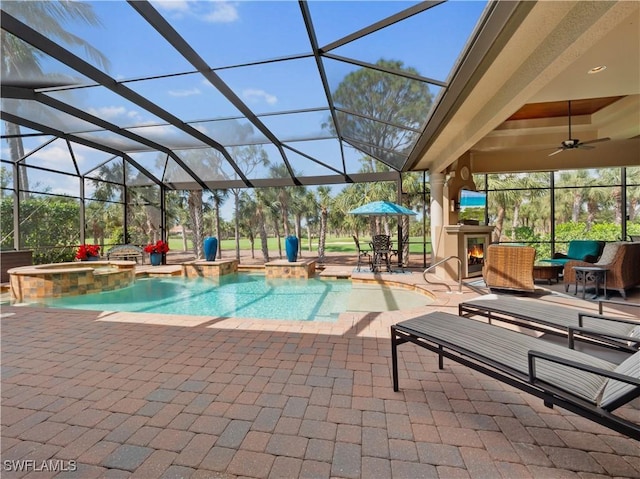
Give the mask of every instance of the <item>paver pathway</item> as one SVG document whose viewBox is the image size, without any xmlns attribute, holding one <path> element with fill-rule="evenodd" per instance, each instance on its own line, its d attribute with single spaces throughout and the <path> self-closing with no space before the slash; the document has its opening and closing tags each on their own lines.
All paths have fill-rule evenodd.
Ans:
<svg viewBox="0 0 640 479">
<path fill-rule="evenodd" d="M 454 363 L 446 363 L 445 371 L 438 371 L 435 356 L 410 344 L 401 346 L 401 392 L 394 393 L 391 386 L 388 324 L 406 317 L 398 313 L 354 315 L 348 327 L 212 318 L 165 318 L 157 316 L 4 307 L 2 311 L 2 477 L 58 477 L 221 478 L 242 477 L 265 478 L 420 478 L 557 478 L 640 477 L 640 444 L 560 409 L 546 409 L 541 401 Z M 638 410 L 629 408 L 628 414 L 638 415 Z"/>
</svg>

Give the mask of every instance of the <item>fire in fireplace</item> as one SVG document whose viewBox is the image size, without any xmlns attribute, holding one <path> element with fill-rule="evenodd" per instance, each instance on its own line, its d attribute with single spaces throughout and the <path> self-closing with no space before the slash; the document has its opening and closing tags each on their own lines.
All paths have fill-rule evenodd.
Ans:
<svg viewBox="0 0 640 479">
<path fill-rule="evenodd" d="M 484 262 L 484 248 L 486 237 L 482 236 L 483 237 L 467 237 L 467 252 L 466 256 L 467 260 L 467 276 L 473 276 L 481 273 Z"/>
<path fill-rule="evenodd" d="M 483 254 L 483 245 L 474 245 L 469 249 L 468 256 L 468 260 L 469 264 L 482 264 L 484 255 Z"/>
</svg>

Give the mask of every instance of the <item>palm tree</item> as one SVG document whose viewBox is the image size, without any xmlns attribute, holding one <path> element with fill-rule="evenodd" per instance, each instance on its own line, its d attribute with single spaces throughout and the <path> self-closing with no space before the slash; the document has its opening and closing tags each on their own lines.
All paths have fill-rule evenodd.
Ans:
<svg viewBox="0 0 640 479">
<path fill-rule="evenodd" d="M 520 225 L 520 210 L 522 205 L 525 201 L 529 201 L 534 197 L 540 196 L 545 191 L 539 189 L 549 185 L 549 181 L 546 173 L 530 173 L 528 174 L 522 174 L 513 175 L 513 180 L 515 187 L 520 190 L 520 195 L 515 196 L 513 204 L 512 231 L 514 232 Z"/>
<path fill-rule="evenodd" d="M 252 173 L 260 166 L 266 167 L 269 163 L 267 152 L 261 146 L 255 145 L 251 145 L 246 147 L 235 147 L 231 148 L 231 154 L 246 176 L 251 177 Z M 234 197 L 234 214 L 235 236 L 235 245 L 236 259 L 240 262 L 240 239 L 241 219 L 240 212 L 242 208 L 240 207 L 241 195 L 243 190 L 238 188 L 234 188 L 230 190 Z"/>
<path fill-rule="evenodd" d="M 317 188 L 318 200 L 318 204 L 320 207 L 320 226 L 318 250 L 319 263 L 323 263 L 325 258 L 325 250 L 327 227 L 328 210 L 331 203 L 330 188 L 326 186 L 321 186 Z"/>
<path fill-rule="evenodd" d="M 165 204 L 168 228 L 171 225 L 178 225 L 181 229 L 182 249 L 185 253 L 188 249 L 187 226 L 189 222 L 189 217 L 188 210 L 183 206 L 187 199 L 179 193 L 181 192 L 171 191 L 166 195 L 166 200 Z"/>
<path fill-rule="evenodd" d="M 221 234 L 220 211 L 221 206 L 227 198 L 229 194 L 229 190 L 223 190 L 217 189 L 210 192 L 210 197 L 213 202 L 214 206 L 215 216 L 215 226 L 216 236 L 218 239 L 217 259 L 221 259 L 222 257 L 221 239 L 222 240 Z"/>
<path fill-rule="evenodd" d="M 243 191 L 236 206 L 237 211 L 236 218 L 236 223 L 238 226 L 238 233 L 243 230 L 250 242 L 251 258 L 255 258 L 255 233 L 260 227 L 257 214 L 258 208 L 257 204 L 249 193 L 245 191 Z M 239 248 L 239 241 L 236 243 L 238 249 Z M 239 256 L 239 249 L 237 250 L 236 250 Z"/>
<path fill-rule="evenodd" d="M 586 190 L 587 192 L 586 196 L 587 216 L 586 222 L 588 231 L 590 230 L 599 217 L 601 213 L 611 206 L 615 199 L 611 194 L 610 188 L 597 187 L 593 186 Z"/>
<path fill-rule="evenodd" d="M 256 200 L 255 202 L 256 208 L 255 213 L 261 241 L 261 247 L 265 263 L 269 261 L 268 240 L 266 228 L 267 215 L 266 208 L 267 202 L 264 196 L 267 190 L 263 189 L 255 189 L 255 196 Z"/>
<path fill-rule="evenodd" d="M 277 210 L 279 211 L 283 228 L 284 237 L 290 236 L 289 221 L 289 216 L 290 200 L 293 195 L 293 190 L 296 188 L 290 187 L 282 187 L 276 189 L 274 206 L 277 205 Z M 285 164 L 276 166 L 272 166 L 270 169 L 270 177 L 275 178 L 285 178 L 290 176 Z M 295 171 L 293 175 L 299 175 Z"/>
<path fill-rule="evenodd" d="M 94 201 L 88 202 L 85 215 L 85 225 L 90 227 L 95 243 L 99 243 L 103 248 L 105 241 L 105 232 L 116 232 L 121 230 L 122 234 L 112 234 L 113 242 L 127 243 L 132 242 L 154 242 L 159 239 L 161 231 L 160 188 L 156 186 L 130 186 L 124 189 L 122 185 L 125 177 L 125 164 L 121 158 L 117 158 L 102 165 L 94 172 L 90 172 L 101 179 L 90 179 L 94 190 L 92 196 Z M 123 204 L 127 205 L 127 217 L 128 227 L 127 231 L 123 231 Z M 130 183 L 135 184 L 137 179 L 131 178 Z M 127 196 L 122 198 L 123 193 Z"/>
<path fill-rule="evenodd" d="M 73 34 L 63 24 L 76 21 L 92 26 L 99 26 L 100 22 L 91 5 L 85 2 L 53 1 L 2 1 L 2 9 L 11 15 L 29 24 L 37 24 L 44 35 L 63 44 L 80 47 L 100 66 L 108 71 L 109 63 L 107 58 L 83 39 Z M 3 30 L 0 34 L 0 42 L 2 46 L 2 78 L 28 84 L 32 81 L 56 81 L 56 76 L 42 71 L 40 61 L 45 55 L 40 51 Z M 6 121 L 6 125 L 11 161 L 16 162 L 25 155 L 19 126 Z M 21 164 L 21 169 L 19 189 L 24 192 L 29 191 L 27 168 Z"/>
<path fill-rule="evenodd" d="M 627 213 L 629 222 L 635 222 L 636 218 L 640 213 L 640 168 L 627 168 L 627 184 L 629 185 L 627 188 L 628 208 Z"/>
<path fill-rule="evenodd" d="M 616 185 L 621 185 L 622 181 L 621 172 L 622 170 L 618 168 L 605 168 L 597 170 L 597 177 L 601 179 L 603 184 Z M 611 198 L 613 204 L 614 210 L 615 224 L 621 225 L 623 220 L 622 215 L 622 204 L 623 200 L 622 195 L 622 188 L 618 186 L 610 188 Z"/>
<path fill-rule="evenodd" d="M 295 187 L 290 189 L 290 210 L 294 217 L 295 236 L 299 238 L 298 245 L 298 255 L 301 256 L 302 246 L 302 240 L 301 236 L 302 224 L 302 218 L 306 211 L 308 205 L 305 201 L 307 196 L 307 191 L 305 187 Z"/>
<path fill-rule="evenodd" d="M 203 201 L 203 190 L 199 189 L 195 189 L 186 191 L 187 197 L 186 201 L 189 212 L 189 216 L 192 232 L 192 240 L 195 256 L 200 260 L 203 256 L 203 243 L 205 229 L 204 220 L 204 210 L 206 205 Z M 219 152 L 213 149 L 193 149 L 180 152 L 181 159 L 187 164 L 193 164 L 204 165 L 205 168 L 214 173 L 211 174 L 217 177 L 221 175 L 223 161 L 220 156 Z M 176 163 L 172 162 L 167 165 L 167 170 L 180 167 Z M 165 176 L 171 176 L 171 173 L 165 173 Z"/>
<path fill-rule="evenodd" d="M 283 257 L 282 252 L 282 236 L 280 230 L 280 223 L 282 216 L 281 212 L 282 208 L 278 200 L 273 198 L 277 196 L 277 190 L 272 189 L 268 189 L 264 198 L 263 199 L 267 200 L 265 212 L 268 220 L 272 223 L 277 242 L 279 259 Z"/>
<path fill-rule="evenodd" d="M 569 187 L 570 189 L 555 190 L 561 191 L 560 195 L 555 195 L 562 200 L 557 203 L 570 205 L 570 220 L 575 223 L 580 221 L 580 216 L 582 212 L 582 207 L 584 203 L 584 197 L 586 193 L 586 189 L 578 186 L 584 186 L 589 184 L 591 180 L 589 170 L 584 169 L 580 170 L 565 171 L 560 174 L 555 186 L 558 188 Z M 559 218 L 558 222 L 564 222 L 569 221 L 568 217 L 564 214 L 564 218 Z M 555 210 L 558 211 L 558 206 Z"/>
<path fill-rule="evenodd" d="M 422 193 L 425 186 L 422 181 L 422 173 L 404 173 L 402 183 L 404 205 L 410 209 L 422 204 Z M 410 218 L 407 214 L 401 217 L 402 225 L 402 243 L 403 249 L 402 251 L 403 265 L 408 264 L 409 254 Z"/>
<path fill-rule="evenodd" d="M 192 230 L 194 252 L 197 259 L 203 259 L 203 234 L 204 230 L 203 217 L 203 209 L 202 190 L 187 190 L 187 201 Z"/>
<path fill-rule="evenodd" d="M 352 202 L 349 209 L 352 209 L 365 203 L 375 201 L 394 201 L 396 197 L 396 187 L 394 182 L 374 182 L 364 184 L 363 193 L 363 197 L 358 201 L 357 197 L 349 196 Z M 369 224 L 371 237 L 378 234 L 382 234 L 382 228 L 384 228 L 384 234 L 390 235 L 389 217 L 385 216 L 369 216 Z M 367 156 L 360 159 L 361 166 L 359 171 L 363 173 L 391 171 L 388 166 L 374 160 Z"/>
<path fill-rule="evenodd" d="M 308 251 L 312 252 L 312 241 L 313 231 L 312 227 L 319 223 L 319 205 L 314 192 L 305 190 L 305 195 L 302 200 L 308 241 Z"/>
<path fill-rule="evenodd" d="M 501 242 L 506 212 L 518 199 L 521 193 L 509 188 L 514 188 L 512 178 L 507 177 L 496 181 L 498 189 L 489 195 L 489 205 L 491 210 L 495 210 L 495 214 L 494 227 L 492 242 Z"/>
</svg>

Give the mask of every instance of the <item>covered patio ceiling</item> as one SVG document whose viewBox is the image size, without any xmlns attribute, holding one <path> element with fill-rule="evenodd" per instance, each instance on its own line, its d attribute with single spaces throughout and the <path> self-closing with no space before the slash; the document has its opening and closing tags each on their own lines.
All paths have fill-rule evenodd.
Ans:
<svg viewBox="0 0 640 479">
<path fill-rule="evenodd" d="M 444 171 L 458 158 L 467 156 L 474 172 L 518 172 L 640 165 L 640 2 L 624 2 L 577 1 L 573 2 L 524 2 L 519 5 L 493 44 L 478 61 L 478 66 L 465 84 L 448 90 L 455 98 L 451 107 L 436 113 L 419 141 L 419 152 L 409 169 Z M 568 100 L 572 102 L 572 137 L 584 142 L 608 138 L 591 149 L 574 149 L 550 156 L 568 136 Z M 596 73 L 590 71 L 596 67 L 607 67 Z"/>
<path fill-rule="evenodd" d="M 397 172 L 423 170 L 444 171 L 461 156 L 470 155 L 477 171 L 496 171 L 508 164 L 522 169 L 558 166 L 560 158 L 569 167 L 602 162 L 602 154 L 586 163 L 581 158 L 592 151 L 570 151 L 547 160 L 540 148 L 554 149 L 566 136 L 566 119 L 557 113 L 540 118 L 517 116 L 531 105 L 618 96 L 618 100 L 600 110 L 583 113 L 575 122 L 582 141 L 607 136 L 612 140 L 595 151 L 614 151 L 615 162 L 627 166 L 638 149 L 640 131 L 639 4 L 635 2 L 318 2 L 89 2 L 102 24 L 94 26 L 69 21 L 63 26 L 69 33 L 85 40 L 105 57 L 101 60 L 91 49 L 67 45 L 52 36 L 39 16 L 23 9 L 26 2 L 2 1 L 2 35 L 38 54 L 41 69 L 6 68 L 7 47 L 3 48 L 2 100 L 3 138 L 12 137 L 5 124 L 21 125 L 26 158 L 44 152 L 49 141 L 66 141 L 71 150 L 83 149 L 71 155 L 80 176 L 95 174 L 96 169 L 120 156 L 144 175 L 135 182 L 161 183 L 178 189 L 327 184 L 398 179 Z M 401 97 L 407 104 L 384 97 L 381 86 L 400 85 L 416 94 Z M 597 82 L 585 80 L 582 69 L 604 63 L 608 67 Z M 31 163 L 54 169 L 56 163 L 43 156 Z M 268 159 L 266 166 L 246 159 L 257 154 Z M 370 169 L 362 172 L 362 157 L 372 158 Z M 9 160 L 9 150 L 3 145 L 2 160 Z M 528 163 L 509 161 L 524 154 Z"/>
</svg>

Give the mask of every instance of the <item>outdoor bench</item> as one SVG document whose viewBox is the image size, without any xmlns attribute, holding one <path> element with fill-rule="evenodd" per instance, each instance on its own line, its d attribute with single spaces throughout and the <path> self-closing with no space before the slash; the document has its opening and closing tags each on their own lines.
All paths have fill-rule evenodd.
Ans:
<svg viewBox="0 0 640 479">
<path fill-rule="evenodd" d="M 106 254 L 108 260 L 132 260 L 138 262 L 139 258 L 144 265 L 144 254 L 143 249 L 135 245 L 128 244 L 126 245 L 122 245 L 111 248 Z"/>
</svg>

